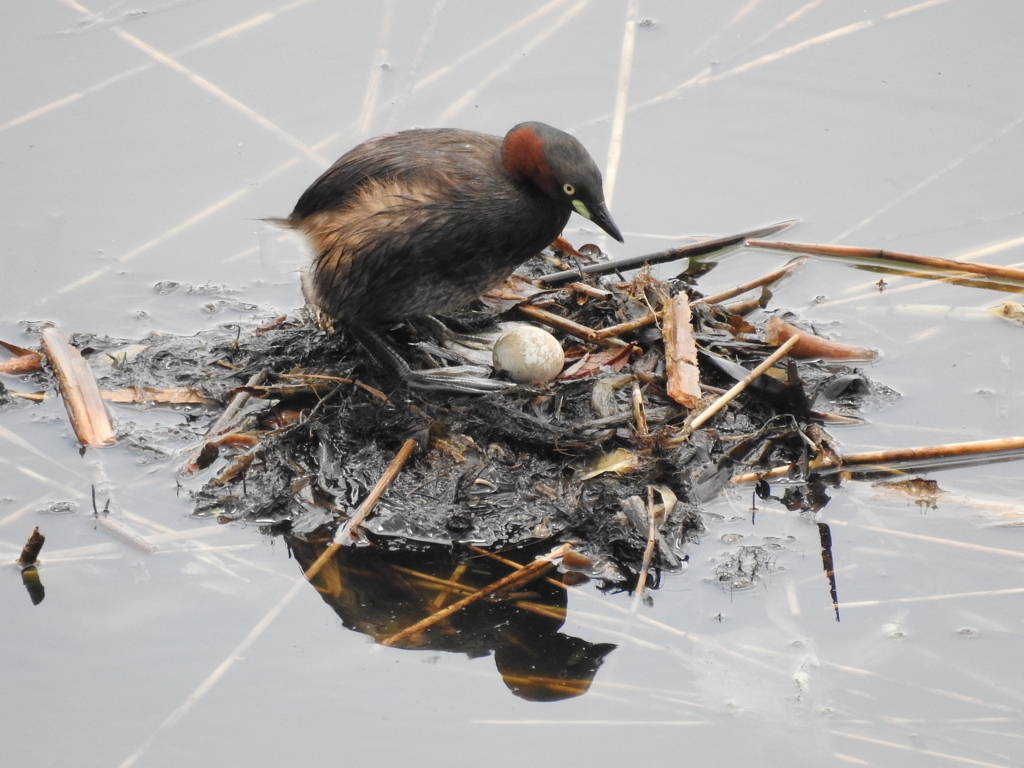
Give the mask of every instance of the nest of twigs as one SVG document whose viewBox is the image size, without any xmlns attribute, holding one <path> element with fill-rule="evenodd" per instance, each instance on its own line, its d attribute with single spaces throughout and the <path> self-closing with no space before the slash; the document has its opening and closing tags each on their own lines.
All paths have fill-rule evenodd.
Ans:
<svg viewBox="0 0 1024 768">
<path fill-rule="evenodd" d="M 395 539 L 468 542 L 489 547 L 547 538 L 569 540 L 592 560 L 591 572 L 611 581 L 635 579 L 649 541 L 655 541 L 654 568 L 677 569 L 685 558 L 684 544 L 702 530 L 700 506 L 721 492 L 736 474 L 790 463 L 805 480 L 812 477 L 814 459 L 831 450 L 823 421 L 855 414 L 864 395 L 882 390 L 848 364 L 784 359 L 697 430 L 693 418 L 777 349 L 764 342 L 767 294 L 741 305 L 702 302 L 693 270 L 668 280 L 656 279 L 645 269 L 628 281 L 617 275 L 583 278 L 562 287 L 544 289 L 531 280 L 568 255 L 550 250 L 525 266 L 512 283 L 446 321 L 458 332 L 493 331 L 504 323 L 529 321 L 546 323 L 565 349 L 568 365 L 557 380 L 482 396 L 411 391 L 383 369 L 343 332 L 323 328 L 310 317 L 280 318 L 261 327 L 226 326 L 188 338 L 157 335 L 133 342 L 77 334 L 72 341 L 92 363 L 101 387 L 135 390 L 142 402 L 170 389 L 192 392 L 188 423 L 172 428 L 119 423 L 120 437 L 152 457 L 176 457 L 193 495 L 196 516 L 258 523 L 269 533 L 312 534 L 345 520 L 358 507 L 406 439 L 415 438 L 419 449 L 391 484 L 364 527 Z M 670 398 L 663 327 L 669 303 L 691 303 L 689 330 L 697 347 L 700 388 L 689 408 Z M 446 365 L 449 354 L 410 325 L 389 330 L 390 340 L 415 367 Z M 791 509 L 813 509 L 824 502 L 812 485 L 784 497 Z M 586 330 L 624 328 L 592 339 Z"/>
</svg>

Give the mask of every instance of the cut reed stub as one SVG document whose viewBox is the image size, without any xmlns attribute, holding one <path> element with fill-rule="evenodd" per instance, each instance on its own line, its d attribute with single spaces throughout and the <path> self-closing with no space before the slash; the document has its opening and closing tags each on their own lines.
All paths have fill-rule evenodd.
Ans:
<svg viewBox="0 0 1024 768">
<path fill-rule="evenodd" d="M 32 532 L 17 561 L 18 565 L 23 567 L 32 566 L 37 562 L 39 554 L 45 541 L 45 536 L 41 534 L 37 526 Z"/>
<path fill-rule="evenodd" d="M 765 343 L 770 346 L 779 346 L 795 336 L 798 340 L 789 353 L 794 357 L 837 360 L 872 361 L 877 355 L 876 351 L 828 340 L 802 330 L 774 316 L 767 323 L 765 333 Z"/>
</svg>

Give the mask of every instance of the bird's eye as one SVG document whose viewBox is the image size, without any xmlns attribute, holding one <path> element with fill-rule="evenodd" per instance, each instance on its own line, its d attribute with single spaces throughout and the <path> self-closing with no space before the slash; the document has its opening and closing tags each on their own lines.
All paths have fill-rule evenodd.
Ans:
<svg viewBox="0 0 1024 768">
<path fill-rule="evenodd" d="M 564 193 L 570 196 L 574 195 L 576 191 L 575 186 L 569 183 L 563 184 L 563 189 Z"/>
</svg>

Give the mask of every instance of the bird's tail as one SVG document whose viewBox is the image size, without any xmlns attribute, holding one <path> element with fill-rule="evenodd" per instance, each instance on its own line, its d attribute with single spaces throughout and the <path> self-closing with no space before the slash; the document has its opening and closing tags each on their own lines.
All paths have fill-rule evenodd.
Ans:
<svg viewBox="0 0 1024 768">
<path fill-rule="evenodd" d="M 283 228 L 291 229 L 295 229 L 295 224 L 290 218 L 272 217 L 260 217 L 258 220 Z"/>
</svg>

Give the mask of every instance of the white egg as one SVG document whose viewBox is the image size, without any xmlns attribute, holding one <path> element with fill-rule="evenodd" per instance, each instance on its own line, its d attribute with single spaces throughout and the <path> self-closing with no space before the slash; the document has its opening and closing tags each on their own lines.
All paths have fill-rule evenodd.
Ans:
<svg viewBox="0 0 1024 768">
<path fill-rule="evenodd" d="M 552 334 L 538 327 L 524 325 L 514 327 L 500 336 L 493 347 L 493 364 L 496 369 L 507 372 L 513 381 L 519 383 L 532 383 L 547 382 L 558 376 L 564 365 L 564 354 L 559 342 Z"/>
</svg>

